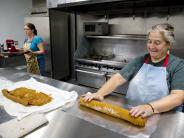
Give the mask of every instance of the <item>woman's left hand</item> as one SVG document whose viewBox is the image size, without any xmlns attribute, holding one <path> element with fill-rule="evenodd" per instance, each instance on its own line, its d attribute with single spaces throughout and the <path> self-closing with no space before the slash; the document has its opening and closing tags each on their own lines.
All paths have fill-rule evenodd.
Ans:
<svg viewBox="0 0 184 138">
<path fill-rule="evenodd" d="M 135 117 L 142 116 L 144 118 L 149 116 L 153 114 L 154 114 L 152 109 L 149 105 L 145 104 L 146 105 L 141 105 L 133 107 L 132 108 L 129 112 L 130 112 L 130 115 Z"/>
</svg>

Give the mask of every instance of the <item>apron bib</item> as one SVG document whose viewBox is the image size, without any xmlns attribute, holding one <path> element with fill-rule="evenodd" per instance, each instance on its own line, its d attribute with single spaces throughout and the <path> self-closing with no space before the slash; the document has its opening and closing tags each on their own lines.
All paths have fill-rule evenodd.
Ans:
<svg viewBox="0 0 184 138">
<path fill-rule="evenodd" d="M 169 93 L 169 91 L 167 83 L 167 72 L 166 68 L 168 64 L 168 61 L 169 55 L 167 55 L 164 62 L 164 66 L 162 67 L 156 67 L 152 65 L 148 64 L 149 60 L 149 55 L 146 59 L 143 65 L 140 69 L 136 75 L 130 82 L 129 87 L 127 93 L 128 103 L 134 106 L 142 104 L 149 103 L 156 100 L 160 99 L 163 97 L 167 96 Z"/>
<path fill-rule="evenodd" d="M 36 55 L 31 53 L 26 53 L 28 54 L 24 54 L 26 60 L 27 66 L 27 71 L 30 73 L 36 74 L 40 74 L 39 66 L 38 63 L 37 56 Z M 30 50 L 30 47 L 31 43 L 25 42 L 23 48 L 26 50 Z"/>
</svg>

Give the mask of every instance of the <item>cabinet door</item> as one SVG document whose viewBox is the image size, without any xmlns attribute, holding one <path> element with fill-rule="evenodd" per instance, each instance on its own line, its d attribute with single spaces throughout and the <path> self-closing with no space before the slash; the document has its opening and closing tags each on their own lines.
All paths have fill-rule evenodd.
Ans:
<svg viewBox="0 0 184 138">
<path fill-rule="evenodd" d="M 67 77 L 69 74 L 69 57 L 68 38 L 68 19 L 69 15 L 66 13 L 56 10 L 51 9 L 49 12 L 50 16 L 50 22 L 51 40 L 51 48 L 52 66 L 52 77 L 55 79 L 61 79 Z"/>
<path fill-rule="evenodd" d="M 96 88 L 100 88 L 106 81 L 105 74 L 105 72 L 95 71 L 90 70 L 86 70 L 76 69 L 77 79 L 77 83 L 80 84 L 87 86 Z"/>
</svg>

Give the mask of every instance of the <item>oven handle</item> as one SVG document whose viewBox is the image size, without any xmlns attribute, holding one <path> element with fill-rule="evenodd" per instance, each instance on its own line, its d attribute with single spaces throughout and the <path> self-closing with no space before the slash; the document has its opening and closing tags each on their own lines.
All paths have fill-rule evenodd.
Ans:
<svg viewBox="0 0 184 138">
<path fill-rule="evenodd" d="M 101 76 L 105 76 L 105 73 L 98 73 L 86 71 L 77 69 L 75 70 L 79 72 L 86 73 L 96 75 Z"/>
</svg>

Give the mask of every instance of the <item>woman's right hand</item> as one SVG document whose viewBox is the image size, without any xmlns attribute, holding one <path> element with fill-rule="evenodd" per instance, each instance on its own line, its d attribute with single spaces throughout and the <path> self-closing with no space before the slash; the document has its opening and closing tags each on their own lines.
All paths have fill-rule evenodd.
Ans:
<svg viewBox="0 0 184 138">
<path fill-rule="evenodd" d="M 101 101 L 105 98 L 96 92 L 97 93 L 92 93 L 88 92 L 85 94 L 81 96 L 84 98 L 84 102 L 87 102 L 93 100 L 91 99 L 95 99 Z"/>
<path fill-rule="evenodd" d="M 29 51 L 24 51 L 24 54 L 30 54 L 32 52 L 28 50 Z"/>
</svg>

